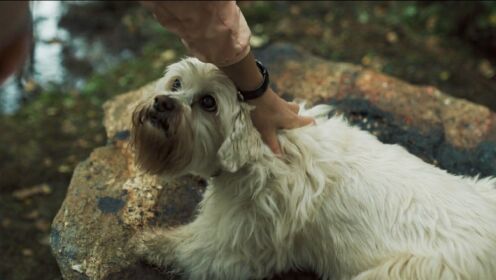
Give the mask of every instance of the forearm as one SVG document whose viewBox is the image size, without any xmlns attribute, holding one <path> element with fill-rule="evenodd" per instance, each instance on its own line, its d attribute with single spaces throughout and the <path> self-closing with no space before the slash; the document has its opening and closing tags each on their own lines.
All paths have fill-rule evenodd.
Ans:
<svg viewBox="0 0 496 280">
<path fill-rule="evenodd" d="M 191 54 L 204 62 L 212 63 L 220 67 L 233 64 L 238 62 L 245 57 L 250 51 L 249 41 L 251 34 L 250 30 L 239 8 L 234 1 L 141 1 L 143 5 L 152 11 L 160 23 L 170 31 L 178 35 Z"/>
<path fill-rule="evenodd" d="M 161 2 L 157 0 L 148 2 L 142 2 L 145 6 L 153 11 L 158 21 L 171 31 L 179 35 L 191 54 L 203 61 L 212 63 L 219 67 L 241 91 L 253 91 L 262 85 L 263 77 L 250 50 L 249 40 L 251 35 L 250 30 L 241 12 L 235 2 L 231 1 Z M 276 131 L 281 128 L 288 129 L 312 124 L 313 118 L 298 116 L 298 104 L 288 104 L 273 91 L 269 87 L 262 96 L 246 101 L 255 107 L 251 114 L 254 125 L 260 133 L 263 140 L 277 155 L 282 153 L 278 141 Z"/>
<path fill-rule="evenodd" d="M 31 23 L 29 11 L 29 2 L 19 2 L 8 1 L 0 3 L 0 26 L 3 26 L 0 30 L 0 86 L 6 78 L 13 73 L 21 66 L 28 54 L 32 36 L 31 27 Z"/>
</svg>

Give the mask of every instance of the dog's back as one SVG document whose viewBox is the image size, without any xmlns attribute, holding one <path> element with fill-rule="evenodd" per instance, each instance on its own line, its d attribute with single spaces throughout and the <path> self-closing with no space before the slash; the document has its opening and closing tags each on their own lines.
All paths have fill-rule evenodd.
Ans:
<svg viewBox="0 0 496 280">
<path fill-rule="evenodd" d="M 299 166 L 304 170 L 292 170 L 306 175 L 308 185 L 315 184 L 313 177 L 325 172 L 327 176 L 325 189 L 320 193 L 326 199 L 316 199 L 314 203 L 320 203 L 317 223 L 329 225 L 324 228 L 325 236 L 332 244 L 333 252 L 322 252 L 323 256 L 327 254 L 328 260 L 317 260 L 323 263 L 337 262 L 324 276 L 339 275 L 345 278 L 361 273 L 362 279 L 496 279 L 496 178 L 482 179 L 466 178 L 450 174 L 413 156 L 400 146 L 380 143 L 373 135 L 348 125 L 340 116 L 326 120 L 322 117 L 332 108 L 321 107 L 307 110 L 304 114 L 318 117 L 318 125 L 289 131 L 281 135 L 281 144 L 290 162 L 299 160 L 310 162 Z M 308 242 L 322 237 L 322 233 L 315 234 L 308 230 Z M 320 170 L 307 170 L 311 168 Z"/>
<path fill-rule="evenodd" d="M 251 106 L 236 99 L 236 86 L 213 65 L 189 58 L 170 66 L 164 78 L 157 85 L 155 96 L 148 96 L 136 109 L 133 115 L 132 137 L 138 161 L 150 172 L 171 177 L 189 173 L 211 178 L 194 222 L 168 229 L 148 230 L 136 235 L 132 242 L 135 253 L 160 266 L 175 264 L 191 279 L 264 279 L 274 273 L 296 268 L 306 268 L 317 272 L 325 279 L 496 279 L 496 199 L 494 179 L 477 179 L 454 176 L 422 161 L 399 146 L 382 144 L 372 135 L 349 125 L 340 117 L 327 118 L 332 107 L 322 106 L 299 110 L 301 114 L 316 117 L 316 125 L 280 132 L 279 139 L 285 155 L 276 157 L 263 143 L 250 118 Z M 198 99 L 210 101 L 205 104 L 191 101 Z"/>
</svg>

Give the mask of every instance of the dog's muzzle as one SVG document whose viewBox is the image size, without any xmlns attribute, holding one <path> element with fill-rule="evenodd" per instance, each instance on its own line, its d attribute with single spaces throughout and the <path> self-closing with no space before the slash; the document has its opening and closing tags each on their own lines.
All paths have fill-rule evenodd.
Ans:
<svg viewBox="0 0 496 280">
<path fill-rule="evenodd" d="M 158 128 L 164 129 L 166 132 L 169 128 L 169 122 L 171 117 L 176 114 L 179 108 L 179 104 L 177 100 L 166 95 L 159 95 L 155 97 L 153 105 L 148 112 L 148 119 L 150 120 L 151 124 Z"/>
</svg>

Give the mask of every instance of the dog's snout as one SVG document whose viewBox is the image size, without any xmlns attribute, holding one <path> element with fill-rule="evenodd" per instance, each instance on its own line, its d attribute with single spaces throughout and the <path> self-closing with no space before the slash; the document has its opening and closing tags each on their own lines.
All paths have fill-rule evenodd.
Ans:
<svg viewBox="0 0 496 280">
<path fill-rule="evenodd" d="M 153 106 L 156 111 L 159 112 L 164 112 L 173 111 L 176 107 L 177 106 L 176 101 L 172 98 L 166 95 L 159 95 L 155 97 Z"/>
</svg>

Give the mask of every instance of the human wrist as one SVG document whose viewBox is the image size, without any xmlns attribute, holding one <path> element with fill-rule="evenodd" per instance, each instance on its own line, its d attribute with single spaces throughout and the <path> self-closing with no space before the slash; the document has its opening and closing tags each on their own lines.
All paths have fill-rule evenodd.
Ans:
<svg viewBox="0 0 496 280">
<path fill-rule="evenodd" d="M 249 91 L 257 89 L 261 85 L 263 81 L 263 77 L 258 67 L 257 67 L 255 59 L 251 51 L 247 56 L 238 62 L 234 64 L 220 68 L 233 82 L 237 88 L 243 91 Z"/>
<path fill-rule="evenodd" d="M 276 92 L 275 92 L 269 87 L 262 96 L 259 97 L 254 99 L 248 100 L 246 102 L 251 105 L 255 105 L 258 106 L 262 104 L 269 104 L 274 101 L 275 98 L 279 98 L 279 97 Z"/>
<path fill-rule="evenodd" d="M 256 65 L 259 69 L 260 73 L 261 74 L 263 78 L 261 83 L 256 89 L 248 91 L 245 91 L 238 88 L 238 92 L 237 92 L 239 100 L 242 101 L 246 101 L 258 98 L 264 95 L 267 90 L 269 87 L 270 80 L 267 68 L 260 62 L 256 60 Z"/>
</svg>

